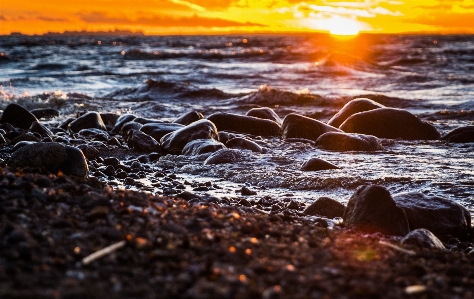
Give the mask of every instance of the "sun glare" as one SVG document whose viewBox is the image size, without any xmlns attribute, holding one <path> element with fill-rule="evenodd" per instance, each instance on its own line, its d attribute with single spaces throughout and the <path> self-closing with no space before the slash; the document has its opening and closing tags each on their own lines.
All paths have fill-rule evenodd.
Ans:
<svg viewBox="0 0 474 299">
<path fill-rule="evenodd" d="M 328 26 L 329 31 L 332 35 L 341 36 L 354 36 L 358 34 L 359 32 L 359 24 L 355 21 L 350 19 L 337 17 L 339 18 L 334 18 L 330 20 L 329 19 Z"/>
</svg>

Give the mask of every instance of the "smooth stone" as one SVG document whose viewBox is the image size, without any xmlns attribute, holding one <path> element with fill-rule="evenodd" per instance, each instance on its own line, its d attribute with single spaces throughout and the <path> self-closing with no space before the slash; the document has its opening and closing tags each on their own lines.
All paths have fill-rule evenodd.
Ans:
<svg viewBox="0 0 474 299">
<path fill-rule="evenodd" d="M 359 187 L 349 200 L 348 204 L 344 212 L 343 218 L 345 226 L 351 228 L 355 228 L 364 232 L 371 233 L 379 232 L 387 235 L 404 236 L 410 231 L 407 217 L 403 209 L 397 206 L 389 191 L 385 187 L 376 185 L 364 185 Z"/>
<path fill-rule="evenodd" d="M 100 113 L 101 118 L 108 131 L 109 131 L 113 129 L 117 121 L 120 116 L 118 114 L 112 113 Z"/>
<path fill-rule="evenodd" d="M 35 134 L 31 133 L 24 133 L 18 136 L 17 136 L 10 140 L 10 144 L 15 144 L 22 141 L 26 141 L 39 142 L 41 137 L 41 135 L 39 139 Z"/>
<path fill-rule="evenodd" d="M 154 119 L 138 117 L 133 120 L 133 121 L 141 124 L 144 125 L 151 123 L 159 123 L 163 122 L 162 120 L 158 119 Z"/>
<path fill-rule="evenodd" d="M 34 109 L 29 111 L 38 119 L 42 119 L 43 118 L 48 119 L 57 117 L 61 114 L 60 113 L 57 109 L 51 108 L 37 108 L 39 109 Z"/>
<path fill-rule="evenodd" d="M 342 132 L 342 131 L 317 120 L 297 114 L 291 113 L 286 116 L 283 121 L 282 126 L 282 139 L 295 138 L 301 138 L 310 140 L 315 141 L 323 134 L 329 132 Z"/>
<path fill-rule="evenodd" d="M 301 168 L 302 171 L 317 171 L 334 169 L 338 169 L 340 168 L 333 164 L 318 158 L 311 158 L 303 164 Z"/>
<path fill-rule="evenodd" d="M 430 124 L 421 120 L 416 116 L 405 110 L 392 108 L 380 108 L 373 110 L 367 111 L 354 114 L 347 119 L 339 128 L 347 133 L 357 133 L 375 136 L 381 138 L 413 140 L 435 140 L 440 138 L 440 135 L 436 128 Z"/>
<path fill-rule="evenodd" d="M 275 113 L 273 109 L 266 107 L 262 107 L 258 108 L 253 108 L 249 110 L 246 114 L 246 116 L 250 116 L 259 118 L 264 119 L 272 120 L 278 124 L 281 124 L 282 122 L 281 118 Z"/>
<path fill-rule="evenodd" d="M 443 140 L 445 140 L 452 143 L 465 143 L 474 142 L 474 126 L 466 126 L 464 127 L 456 128 L 441 138 Z"/>
<path fill-rule="evenodd" d="M 99 156 L 99 151 L 93 146 L 86 144 L 81 144 L 76 146 L 83 152 L 83 153 L 85 157 L 89 160 L 94 160 L 98 158 Z"/>
<path fill-rule="evenodd" d="M 15 144 L 13 148 L 13 152 L 17 150 L 22 147 L 26 146 L 27 145 L 35 144 L 38 142 L 36 141 L 20 141 Z"/>
<path fill-rule="evenodd" d="M 226 144 L 226 142 L 233 138 L 241 136 L 239 134 L 235 134 L 223 131 L 219 131 L 221 132 L 218 132 L 219 141 L 223 142 L 222 143 Z"/>
<path fill-rule="evenodd" d="M 116 134 L 117 134 L 122 131 L 122 126 L 127 123 L 133 121 L 137 116 L 130 114 L 123 114 L 125 115 L 121 115 L 117 120 L 111 132 L 111 133 Z"/>
<path fill-rule="evenodd" d="M 17 104 L 12 103 L 7 106 L 4 110 L 2 116 L 1 114 L 0 123 L 10 123 L 14 127 L 23 129 L 28 130 L 34 122 L 38 120 L 33 114 L 26 109 L 21 106 Z"/>
<path fill-rule="evenodd" d="M 416 229 L 412 231 L 402 239 L 402 244 L 407 245 L 413 245 L 424 248 L 445 249 L 444 245 L 433 233 L 426 229 L 420 228 L 421 229 Z"/>
<path fill-rule="evenodd" d="M 186 144 L 194 140 L 201 139 L 213 139 L 218 140 L 218 135 L 216 126 L 210 121 L 206 119 L 202 119 L 180 129 L 176 131 L 167 134 L 161 138 L 160 142 L 164 151 L 171 154 L 181 154 Z"/>
<path fill-rule="evenodd" d="M 454 201 L 445 197 L 433 196 L 428 196 L 418 192 L 408 192 L 394 195 L 394 199 L 398 207 L 402 208 L 406 213 L 411 229 L 424 228 L 430 231 L 437 236 L 448 235 L 455 237 L 466 238 L 471 228 L 471 218 L 470 213 L 466 208 Z"/>
<path fill-rule="evenodd" d="M 68 129 L 69 129 L 73 132 L 79 132 L 80 130 L 85 129 L 94 128 L 106 131 L 106 127 L 104 123 L 101 118 L 100 114 L 97 112 L 88 112 L 75 120 L 68 125 Z"/>
<path fill-rule="evenodd" d="M 368 111 L 380 108 L 385 108 L 385 106 L 374 101 L 366 98 L 356 98 L 345 104 L 343 108 L 330 119 L 327 124 L 334 127 L 338 128 L 347 118 L 354 114 L 361 112 Z"/>
<path fill-rule="evenodd" d="M 225 144 L 228 148 L 241 149 L 246 150 L 250 150 L 254 152 L 262 153 L 263 151 L 262 147 L 256 143 L 252 141 L 245 138 L 240 137 L 236 137 L 227 141 Z"/>
<path fill-rule="evenodd" d="M 381 150 L 382 147 L 378 138 L 374 136 L 359 134 L 352 133 L 352 134 L 340 132 L 329 132 L 321 135 L 316 141 L 316 145 L 326 150 L 341 151 L 372 151 Z"/>
<path fill-rule="evenodd" d="M 60 124 L 59 127 L 60 129 L 67 130 L 70 123 L 71 123 L 77 119 L 74 118 L 69 118 L 67 119 Z"/>
<path fill-rule="evenodd" d="M 8 162 L 8 165 L 12 167 L 19 167 L 23 168 L 28 167 L 39 168 L 43 168 L 53 173 L 57 173 L 61 171 L 62 173 L 81 177 L 85 177 L 88 172 L 88 166 L 85 158 L 81 150 L 75 147 L 65 145 L 55 142 L 50 142 L 48 143 L 38 143 L 25 145 L 14 152 Z"/>
<path fill-rule="evenodd" d="M 134 130 L 133 130 L 129 132 L 129 138 L 126 140 L 129 147 L 137 151 L 154 152 L 159 151 L 160 147 L 159 143 L 152 137 L 151 136 L 140 131 Z"/>
<path fill-rule="evenodd" d="M 126 139 L 127 139 L 128 133 L 131 131 L 140 131 L 143 126 L 143 125 L 134 121 L 131 121 L 124 124 L 123 125 L 120 132 L 123 138 Z"/>
<path fill-rule="evenodd" d="M 189 201 L 193 199 L 201 199 L 201 197 L 200 196 L 188 191 L 184 191 L 176 195 L 177 198 L 181 198 L 185 200 Z"/>
<path fill-rule="evenodd" d="M 342 218 L 344 213 L 345 207 L 343 204 L 333 199 L 326 197 L 320 197 L 313 203 L 305 209 L 303 213 L 307 215 L 317 216 L 321 216 L 326 217 L 331 219 L 333 218 L 340 217 Z"/>
<path fill-rule="evenodd" d="M 180 124 L 174 123 L 170 123 L 161 122 L 157 123 L 152 123 L 146 124 L 140 128 L 140 132 L 141 131 L 151 136 L 157 140 L 159 140 L 165 135 L 171 132 L 177 131 L 178 130 L 184 127 L 185 126 Z"/>
<path fill-rule="evenodd" d="M 90 137 L 100 141 L 107 141 L 109 138 L 110 137 L 108 133 L 105 131 L 99 129 L 93 128 L 89 129 L 83 129 L 79 131 L 79 135 L 87 137 Z"/>
<path fill-rule="evenodd" d="M 182 125 L 186 126 L 194 122 L 204 118 L 203 114 L 197 111 L 193 110 L 194 111 L 190 111 L 182 115 L 173 121 L 173 123 L 181 124 Z"/>
<path fill-rule="evenodd" d="M 243 161 L 248 155 L 238 150 L 232 149 L 222 149 L 212 154 L 204 161 L 204 165 L 224 164 L 229 163 L 237 163 L 235 162 Z"/>
<path fill-rule="evenodd" d="M 275 122 L 267 119 L 263 119 L 250 116 L 246 116 L 229 113 L 216 113 L 209 116 L 208 119 L 209 121 L 213 122 L 219 131 L 230 131 L 239 133 L 255 135 L 260 136 L 278 136 L 280 133 L 280 126 Z"/>
<path fill-rule="evenodd" d="M 226 146 L 220 142 L 213 139 L 198 139 L 190 142 L 186 144 L 182 151 L 182 155 L 191 156 L 193 156 L 208 153 L 212 153 L 217 151 L 221 149 L 226 149 Z"/>
<path fill-rule="evenodd" d="M 30 132 L 39 134 L 43 137 L 48 137 L 52 138 L 54 135 L 48 128 L 37 121 L 35 122 L 33 122 L 29 129 Z"/>
<path fill-rule="evenodd" d="M 253 190 L 249 189 L 250 188 L 243 186 L 245 187 L 242 187 L 240 191 L 241 191 L 241 195 L 246 196 L 258 195 L 257 194 L 257 192 Z"/>
</svg>

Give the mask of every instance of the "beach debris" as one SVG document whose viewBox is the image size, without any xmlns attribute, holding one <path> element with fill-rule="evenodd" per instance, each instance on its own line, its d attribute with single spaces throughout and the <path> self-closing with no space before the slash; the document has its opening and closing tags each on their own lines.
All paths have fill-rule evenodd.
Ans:
<svg viewBox="0 0 474 299">
<path fill-rule="evenodd" d="M 89 255 L 82 259 L 82 263 L 83 265 L 87 265 L 98 259 L 99 259 L 123 247 L 125 247 L 126 243 L 127 242 L 123 240 L 119 242 L 118 242 L 106 247 L 99 250 Z"/>
</svg>

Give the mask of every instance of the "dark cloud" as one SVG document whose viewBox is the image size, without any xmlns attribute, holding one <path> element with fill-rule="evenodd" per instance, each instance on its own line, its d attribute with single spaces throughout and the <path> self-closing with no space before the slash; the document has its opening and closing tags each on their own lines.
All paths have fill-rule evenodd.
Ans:
<svg viewBox="0 0 474 299">
<path fill-rule="evenodd" d="M 43 21 L 50 22 L 67 22 L 70 20 L 63 18 L 55 18 L 44 16 L 38 16 L 36 19 Z"/>
<path fill-rule="evenodd" d="M 0 21 L 6 21 L 6 19 L 4 15 L 0 15 Z"/>
</svg>

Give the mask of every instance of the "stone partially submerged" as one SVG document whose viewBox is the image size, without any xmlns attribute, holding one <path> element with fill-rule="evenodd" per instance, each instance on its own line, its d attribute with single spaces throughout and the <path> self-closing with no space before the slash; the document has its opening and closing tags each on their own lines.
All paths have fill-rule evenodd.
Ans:
<svg viewBox="0 0 474 299">
<path fill-rule="evenodd" d="M 13 126 L 19 128 L 27 130 L 33 123 L 39 120 L 30 112 L 28 110 L 17 104 L 12 103 L 7 106 L 3 112 L 0 119 L 0 123 L 9 123 Z"/>
<path fill-rule="evenodd" d="M 297 114 L 291 113 L 286 116 L 283 121 L 282 126 L 281 135 L 283 139 L 294 138 L 301 138 L 310 140 L 315 141 L 323 134 L 329 132 L 342 132 L 342 131 L 317 120 Z"/>
<path fill-rule="evenodd" d="M 374 151 L 382 149 L 379 139 L 374 136 L 367 135 L 361 134 L 353 134 L 338 132 L 328 132 L 320 136 L 316 141 L 316 145 L 326 150 L 341 151 Z"/>
<path fill-rule="evenodd" d="M 368 111 L 380 108 L 384 108 L 384 106 L 372 100 L 365 98 L 358 98 L 353 100 L 352 100 L 345 105 L 342 109 L 329 120 L 327 124 L 334 127 L 338 127 L 349 117 L 354 114 L 361 112 Z"/>
<path fill-rule="evenodd" d="M 220 142 L 213 139 L 198 139 L 190 142 L 186 144 L 182 151 L 182 155 L 185 155 L 190 156 L 203 154 L 208 153 L 212 153 L 217 151 L 221 149 L 226 149 L 226 146 Z"/>
<path fill-rule="evenodd" d="M 239 133 L 255 135 L 260 136 L 278 136 L 280 133 L 280 126 L 276 122 L 266 119 L 257 118 L 257 117 L 239 115 L 230 113 L 216 113 L 209 116 L 208 119 L 209 121 L 213 122 L 219 131 L 230 131 Z"/>
<path fill-rule="evenodd" d="M 443 140 L 445 140 L 452 143 L 467 143 L 474 142 L 474 126 L 466 126 L 464 127 L 456 128 L 441 138 Z"/>
<path fill-rule="evenodd" d="M 97 112 L 88 112 L 70 123 L 69 122 L 68 129 L 69 129 L 73 132 L 78 132 L 83 129 L 95 128 L 98 129 L 106 131 L 107 130 L 105 125 L 99 113 Z"/>
</svg>

